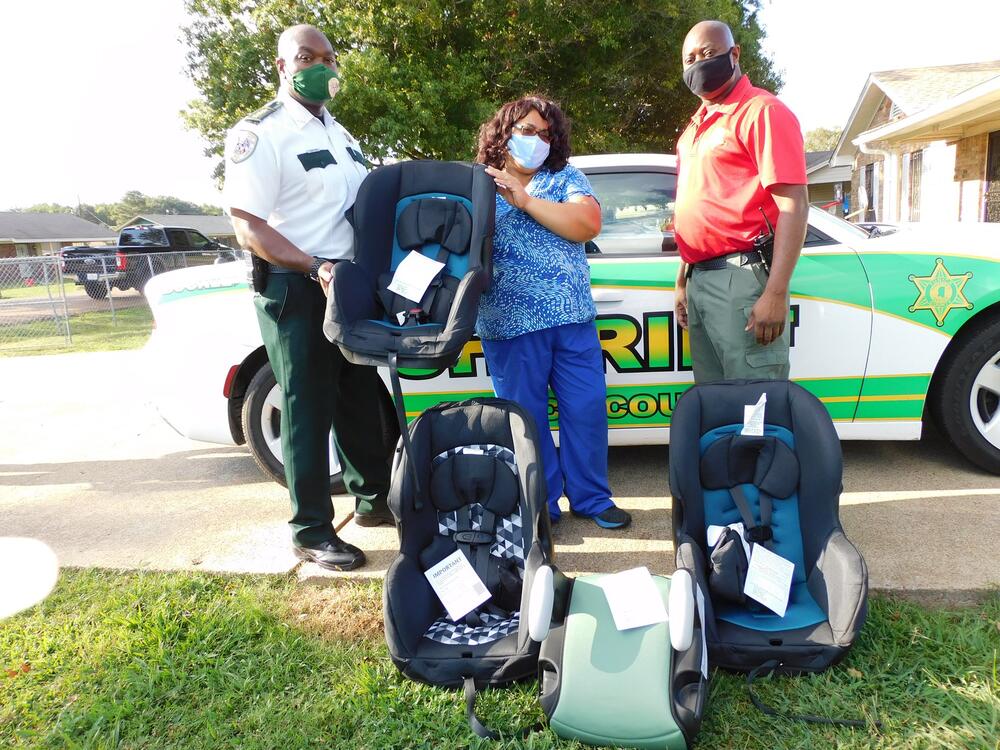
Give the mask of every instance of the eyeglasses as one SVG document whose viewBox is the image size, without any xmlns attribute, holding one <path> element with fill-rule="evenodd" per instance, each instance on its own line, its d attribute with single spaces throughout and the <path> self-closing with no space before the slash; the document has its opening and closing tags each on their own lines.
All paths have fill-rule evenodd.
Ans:
<svg viewBox="0 0 1000 750">
<path fill-rule="evenodd" d="M 543 140 L 547 142 L 551 140 L 552 134 L 550 128 L 538 129 L 534 126 L 530 124 L 516 124 L 511 127 L 518 131 L 521 135 L 529 137 L 537 135 Z"/>
</svg>

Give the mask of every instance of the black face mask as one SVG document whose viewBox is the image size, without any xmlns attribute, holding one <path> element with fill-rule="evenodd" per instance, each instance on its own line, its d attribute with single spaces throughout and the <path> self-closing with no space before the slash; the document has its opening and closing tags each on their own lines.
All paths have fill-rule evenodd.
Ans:
<svg viewBox="0 0 1000 750">
<path fill-rule="evenodd" d="M 696 62 L 684 70 L 682 77 L 685 83 L 695 95 L 704 96 L 721 88 L 731 77 L 735 68 L 731 58 L 733 47 L 724 55 L 720 55 Z"/>
</svg>

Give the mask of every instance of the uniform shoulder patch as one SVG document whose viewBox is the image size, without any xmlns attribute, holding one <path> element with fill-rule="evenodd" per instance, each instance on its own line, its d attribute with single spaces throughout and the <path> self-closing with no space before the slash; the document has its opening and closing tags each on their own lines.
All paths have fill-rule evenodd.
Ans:
<svg viewBox="0 0 1000 750">
<path fill-rule="evenodd" d="M 258 124 L 263 120 L 277 111 L 282 107 L 282 102 L 277 100 L 273 100 L 244 118 L 247 121 L 251 123 Z"/>
<path fill-rule="evenodd" d="M 233 143 L 231 154 L 231 160 L 235 163 L 240 163 L 249 157 L 254 151 L 258 141 L 258 137 L 254 132 L 247 130 L 242 130 L 237 133 Z"/>
</svg>

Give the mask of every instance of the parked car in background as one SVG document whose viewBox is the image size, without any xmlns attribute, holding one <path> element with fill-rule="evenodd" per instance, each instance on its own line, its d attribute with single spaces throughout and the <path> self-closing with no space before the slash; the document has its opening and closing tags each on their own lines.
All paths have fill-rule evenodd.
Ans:
<svg viewBox="0 0 1000 750">
<path fill-rule="evenodd" d="M 113 287 L 122 290 L 135 289 L 141 291 L 150 278 L 165 271 L 189 266 L 213 263 L 220 259 L 234 260 L 234 250 L 206 237 L 196 230 L 184 227 L 152 225 L 135 225 L 122 228 L 116 246 L 99 247 L 77 246 L 63 248 L 59 253 L 63 275 L 75 277 L 76 284 L 83 286 L 89 297 L 102 300 Z"/>
<path fill-rule="evenodd" d="M 978 225 L 927 226 L 905 225 L 891 235 L 877 236 L 816 208 L 810 208 L 804 251 L 791 281 L 791 376 L 825 404 L 842 439 L 917 440 L 927 419 L 934 418 L 960 453 L 993 473 L 1000 473 L 1000 226 Z M 588 257 L 600 339 L 605 355 L 609 441 L 615 445 L 667 443 L 673 406 L 693 381 L 687 333 L 674 321 L 674 287 L 679 261 L 670 232 L 676 176 L 672 156 L 631 154 L 573 158 L 592 181 L 605 221 Z M 280 393 L 263 348 L 243 263 L 175 271 L 152 279 L 146 291 L 157 325 L 147 348 L 150 393 L 164 418 L 181 433 L 196 439 L 230 444 L 247 442 L 262 468 L 275 478 L 281 477 Z M 472 339 L 454 365 L 442 371 L 403 371 L 406 413 L 412 417 L 435 403 L 492 394 L 480 341 Z M 552 402 L 552 427 L 558 430 L 558 404 Z"/>
</svg>

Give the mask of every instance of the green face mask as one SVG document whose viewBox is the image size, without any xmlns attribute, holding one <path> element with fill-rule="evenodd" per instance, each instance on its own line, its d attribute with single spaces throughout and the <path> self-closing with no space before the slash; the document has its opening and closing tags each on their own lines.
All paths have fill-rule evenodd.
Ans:
<svg viewBox="0 0 1000 750">
<path fill-rule="evenodd" d="M 335 79 L 339 80 L 337 73 L 321 63 L 317 64 L 295 73 L 292 79 L 293 89 L 304 99 L 314 102 L 322 102 L 332 98 L 330 90 L 330 81 Z"/>
</svg>

